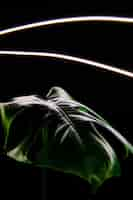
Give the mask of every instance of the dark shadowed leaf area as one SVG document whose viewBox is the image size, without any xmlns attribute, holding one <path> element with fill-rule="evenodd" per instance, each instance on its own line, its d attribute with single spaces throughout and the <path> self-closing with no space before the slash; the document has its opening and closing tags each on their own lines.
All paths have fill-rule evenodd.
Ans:
<svg viewBox="0 0 133 200">
<path fill-rule="evenodd" d="M 36 96 L 34 95 L 17 97 L 6 103 L 5 102 L 0 104 L 1 130 L 1 142 L 0 146 L 1 150 L 1 155 L 5 155 L 12 159 L 24 164 L 28 164 L 32 166 L 50 169 L 61 173 L 63 172 L 83 180 L 84 184 L 83 185 L 88 183 L 91 191 L 95 193 L 100 188 L 108 183 L 108 181 L 114 177 L 118 178 L 121 174 L 121 169 L 120 160 L 123 160 L 133 153 L 133 148 L 131 144 L 116 130 L 104 119 L 90 108 L 75 100 L 63 89 L 59 87 L 52 87 L 45 97 Z M 81 185 L 80 188 L 82 190 Z"/>
</svg>

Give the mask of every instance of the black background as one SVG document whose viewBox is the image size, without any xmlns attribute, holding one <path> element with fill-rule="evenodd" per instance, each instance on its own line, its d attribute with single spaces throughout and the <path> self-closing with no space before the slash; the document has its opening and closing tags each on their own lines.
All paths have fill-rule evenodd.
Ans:
<svg viewBox="0 0 133 200">
<path fill-rule="evenodd" d="M 132 93 L 133 79 L 117 74 L 89 66 L 61 61 L 53 59 L 27 57 L 0 56 L 0 101 L 6 101 L 15 96 L 34 94 L 45 95 L 52 86 L 59 86 L 64 88 L 76 99 L 92 108 L 103 116 L 131 142 L 133 142 L 132 128 L 133 102 L 133 97 Z M 0 38 L 0 50 L 27 50 L 45 51 L 73 55 L 116 66 L 117 67 L 133 71 L 133 61 L 132 50 L 133 42 L 132 38 L 133 32 L 133 24 L 91 23 L 75 24 L 57 25 L 45 29 L 41 28 L 13 34 Z M 133 162 L 131 158 L 126 161 L 121 163 L 122 169 L 122 174 L 121 178 L 113 178 L 105 183 L 99 190 L 95 197 L 90 195 L 88 183 L 85 182 L 76 177 L 62 174 L 49 170 L 43 175 L 45 180 L 42 181 L 42 171 L 37 168 L 32 168 L 28 166 L 19 166 L 13 161 L 8 160 L 2 157 L 0 163 L 1 172 L 0 170 L 1 182 L 0 180 L 1 191 L 3 195 L 10 195 L 10 198 L 18 198 L 27 199 L 35 197 L 37 199 L 51 198 L 64 199 L 72 199 L 76 198 L 83 199 L 99 199 L 97 198 L 105 199 L 109 197 L 116 197 L 116 195 L 125 194 L 128 198 L 132 193 L 132 187 L 131 183 L 133 176 L 132 170 Z M 55 4 L 51 2 L 51 5 L 45 5 L 42 7 L 27 7 L 1 8 L 0 25 L 1 30 L 8 27 L 44 20 L 62 17 L 95 15 L 122 16 L 133 17 L 133 12 L 125 9 L 111 9 L 107 8 L 103 9 L 94 7 L 77 5 L 75 6 Z"/>
</svg>

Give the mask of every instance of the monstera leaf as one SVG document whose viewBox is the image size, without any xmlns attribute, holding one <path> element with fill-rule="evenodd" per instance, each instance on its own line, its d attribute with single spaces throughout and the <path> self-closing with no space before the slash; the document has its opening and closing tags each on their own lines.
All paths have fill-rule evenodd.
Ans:
<svg viewBox="0 0 133 200">
<path fill-rule="evenodd" d="M 86 106 L 76 101 L 71 97 L 61 88 L 57 87 L 53 87 L 44 99 L 37 96 L 26 96 L 14 98 L 9 102 L 0 104 L 1 128 L 1 138 L 0 146 L 1 152 L 14 159 L 21 162 L 28 163 L 38 166 L 52 168 L 66 173 L 70 173 L 78 176 L 89 182 L 94 190 L 95 190 L 107 179 L 113 176 L 120 176 L 120 168 L 119 157 L 115 149 L 112 141 L 115 140 L 121 144 L 127 155 L 129 152 L 133 153 L 133 148 L 131 144 L 117 131 L 106 121 L 102 117 Z M 110 138 L 114 138 L 111 141 Z"/>
</svg>

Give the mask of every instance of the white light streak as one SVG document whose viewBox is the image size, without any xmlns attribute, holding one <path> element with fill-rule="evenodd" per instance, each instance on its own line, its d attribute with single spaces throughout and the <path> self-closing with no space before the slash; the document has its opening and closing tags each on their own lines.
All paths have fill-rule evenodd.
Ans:
<svg viewBox="0 0 133 200">
<path fill-rule="evenodd" d="M 123 17 L 107 16 L 79 16 L 77 17 L 73 17 L 63 18 L 47 20 L 38 22 L 30 23 L 31 24 L 22 25 L 10 28 L 5 29 L 0 31 L 0 36 L 3 35 L 9 34 L 10 33 L 19 32 L 19 31 L 31 29 L 39 27 L 44 27 L 58 24 L 73 23 L 90 22 L 106 22 L 111 23 L 109 22 L 118 23 L 133 23 L 133 18 Z"/>
<path fill-rule="evenodd" d="M 103 69 L 110 71 L 126 76 L 133 78 L 133 72 L 125 71 L 127 70 L 117 68 L 109 65 L 104 64 L 90 60 L 86 59 L 73 56 L 61 54 L 54 53 L 42 52 L 36 52 L 28 51 L 30 52 L 24 51 L 0 51 L 0 55 L 7 55 L 24 56 L 28 56 L 43 57 L 47 57 L 59 59 L 64 60 L 70 61 L 78 63 L 80 63 L 93 66 L 98 68 Z"/>
<path fill-rule="evenodd" d="M 133 23 L 133 18 L 124 17 L 106 16 L 79 16 L 77 17 L 73 17 L 63 18 L 48 20 L 37 22 L 32 23 L 9 28 L 5 29 L 0 31 L 0 36 L 6 35 L 10 33 L 18 32 L 22 31 L 39 27 L 46 27 L 50 26 L 55 25 L 70 23 L 92 22 L 103 23 L 101 22 L 116 23 Z M 110 71 L 118 73 L 132 78 L 133 77 L 133 73 L 126 70 L 121 69 L 108 65 L 93 61 L 77 57 L 73 56 L 66 55 L 53 53 L 41 52 L 35 52 L 17 51 L 0 51 L 0 54 L 3 55 L 12 55 L 29 56 L 33 56 L 48 57 L 60 59 L 70 61 L 76 62 L 88 65 L 91 65 L 100 68 Z"/>
</svg>

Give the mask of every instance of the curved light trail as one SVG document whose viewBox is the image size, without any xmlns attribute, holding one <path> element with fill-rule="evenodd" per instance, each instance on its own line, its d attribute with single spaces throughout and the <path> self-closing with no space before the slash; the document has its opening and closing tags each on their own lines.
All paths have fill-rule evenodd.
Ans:
<svg viewBox="0 0 133 200">
<path fill-rule="evenodd" d="M 133 23 L 133 18 L 124 17 L 106 16 L 81 16 L 77 17 L 72 17 L 55 19 L 43 21 L 27 24 L 5 29 L 0 31 L 0 36 L 2 36 L 6 35 L 10 33 L 18 32 L 22 31 L 39 27 L 45 27 L 58 24 L 74 23 L 89 22 L 98 22 L 119 23 Z M 6 55 L 33 56 L 37 56 L 54 58 L 71 61 L 80 63 L 97 67 L 103 69 L 121 74 L 129 77 L 133 77 L 133 73 L 123 69 L 121 69 L 108 65 L 93 61 L 77 57 L 68 55 L 52 53 L 42 52 L 36 52 L 16 51 L 2 51 L 1 49 L 0 54 L 1 55 Z"/>
<path fill-rule="evenodd" d="M 39 27 L 44 27 L 52 25 L 69 23 L 73 23 L 90 22 L 95 22 L 102 23 L 100 22 L 117 23 L 133 23 L 133 18 L 123 17 L 107 16 L 80 16 L 78 17 L 73 17 L 63 18 L 47 20 L 38 22 L 30 23 L 31 24 L 22 25 L 5 29 L 0 31 L 0 36 L 3 35 L 9 34 L 10 33 L 19 32 L 19 31 L 31 29 Z"/>
<path fill-rule="evenodd" d="M 42 52 L 23 51 L 0 51 L 0 55 L 7 55 L 24 56 L 30 56 L 43 57 L 47 57 L 59 59 L 64 60 L 70 61 L 78 63 L 80 63 L 88 65 L 94 66 L 98 68 L 104 69 L 110 71 L 123 75 L 133 78 L 133 73 L 125 70 L 121 69 L 108 65 L 97 62 L 90 60 L 86 59 L 73 56 L 61 54 L 54 53 Z"/>
</svg>

